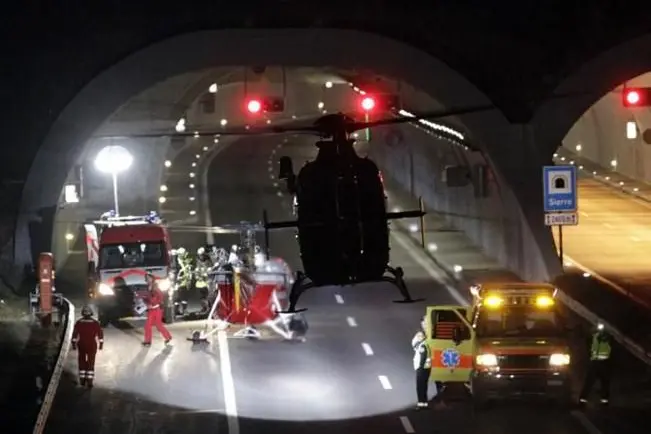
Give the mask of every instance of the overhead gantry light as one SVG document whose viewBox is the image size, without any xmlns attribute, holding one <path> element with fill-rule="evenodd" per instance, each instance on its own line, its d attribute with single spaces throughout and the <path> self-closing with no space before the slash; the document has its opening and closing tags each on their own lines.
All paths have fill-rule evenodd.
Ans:
<svg viewBox="0 0 651 434">
<path fill-rule="evenodd" d="M 208 91 L 209 89 L 209 93 L 216 93 L 218 91 L 218 87 L 217 83 L 214 83 L 210 85 Z"/>
<path fill-rule="evenodd" d="M 164 165 L 166 168 L 170 168 L 172 166 L 172 162 L 170 160 L 166 160 L 164 163 Z"/>
<path fill-rule="evenodd" d="M 326 89 L 327 88 L 331 88 L 333 87 L 333 83 L 331 81 L 327 81 L 325 84 Z"/>
<path fill-rule="evenodd" d="M 220 125 L 222 126 L 226 126 L 228 122 L 227 119 L 221 119 L 220 121 Z"/>
<path fill-rule="evenodd" d="M 165 185 L 161 185 L 160 187 L 160 191 L 162 192 L 166 192 L 168 191 L 168 187 Z"/>
</svg>

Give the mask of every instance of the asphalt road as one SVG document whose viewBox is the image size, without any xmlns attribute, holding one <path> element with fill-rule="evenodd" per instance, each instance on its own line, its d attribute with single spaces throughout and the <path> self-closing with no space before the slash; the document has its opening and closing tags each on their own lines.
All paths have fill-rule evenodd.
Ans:
<svg viewBox="0 0 651 434">
<path fill-rule="evenodd" d="M 651 204 L 616 191 L 593 179 L 586 178 L 579 181 L 580 203 L 579 226 L 568 226 L 563 229 L 564 252 L 571 262 L 576 262 L 594 271 L 613 282 L 625 292 L 627 291 L 651 307 L 651 273 L 649 269 L 649 258 L 651 254 Z"/>
<path fill-rule="evenodd" d="M 349 433 L 372 432 L 387 434 L 448 432 L 486 434 L 508 433 L 559 434 L 584 432 L 576 415 L 541 404 L 505 404 L 485 413 L 474 414 L 462 393 L 451 397 L 448 409 L 414 412 L 415 390 L 410 339 L 417 329 L 426 304 L 393 304 L 400 297 L 393 287 L 384 283 L 341 288 L 310 289 L 299 302 L 306 308 L 310 329 L 306 343 L 288 343 L 272 337 L 257 342 L 234 339 L 221 335 L 203 347 L 194 347 L 184 339 L 196 325 L 184 323 L 172 325 L 173 345 L 166 349 L 158 337 L 150 349 L 141 349 L 141 328 L 107 328 L 105 350 L 98 356 L 95 390 L 78 389 L 69 373 L 61 383 L 46 432 L 50 434 L 78 431 L 104 433 L 203 433 L 208 432 L 258 434 L 270 432 L 297 433 Z M 262 208 L 267 208 L 272 219 L 289 217 L 290 200 L 275 179 L 278 155 L 292 155 L 296 169 L 315 151 L 302 137 L 245 138 L 220 151 L 209 168 L 207 183 L 208 208 L 195 204 L 203 192 L 199 182 L 195 182 L 196 201 L 189 201 L 188 170 L 181 170 L 195 160 L 195 150 L 189 150 L 175 159 L 166 206 L 181 218 L 187 218 L 191 209 L 197 211 L 195 224 L 202 224 L 203 211 L 209 211 L 213 224 L 260 220 Z M 413 297 L 425 297 L 430 304 L 455 304 L 448 290 L 433 279 L 437 271 L 413 261 L 421 253 L 400 238 L 392 247 L 392 262 L 404 268 Z M 300 265 L 292 231 L 272 234 L 272 254 L 285 257 L 295 269 Z M 173 235 L 175 245 L 198 246 L 206 241 L 204 235 L 179 232 Z M 215 239 L 227 248 L 234 240 L 226 236 Z M 67 368 L 73 373 L 75 363 L 71 355 Z"/>
</svg>

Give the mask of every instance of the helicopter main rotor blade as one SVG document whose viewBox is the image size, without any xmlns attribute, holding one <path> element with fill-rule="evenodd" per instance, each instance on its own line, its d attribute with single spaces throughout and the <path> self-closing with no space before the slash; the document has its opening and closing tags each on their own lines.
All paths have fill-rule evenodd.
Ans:
<svg viewBox="0 0 651 434">
<path fill-rule="evenodd" d="M 173 231 L 182 232 L 206 233 L 219 234 L 239 234 L 250 231 L 256 232 L 260 232 L 264 231 L 264 227 L 259 224 L 243 224 L 241 225 L 236 224 L 232 225 L 213 226 L 211 227 L 205 226 L 174 226 L 169 228 Z"/>
</svg>

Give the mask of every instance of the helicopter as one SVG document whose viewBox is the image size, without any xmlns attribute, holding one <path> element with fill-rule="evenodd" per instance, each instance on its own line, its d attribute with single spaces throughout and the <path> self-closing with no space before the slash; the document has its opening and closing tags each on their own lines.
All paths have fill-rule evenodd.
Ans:
<svg viewBox="0 0 651 434">
<path fill-rule="evenodd" d="M 303 293 L 310 288 L 329 286 L 341 286 L 384 281 L 395 285 L 403 298 L 395 303 L 413 303 L 421 300 L 412 298 L 405 284 L 403 268 L 389 265 L 390 256 L 389 227 L 388 222 L 395 219 L 418 218 L 422 220 L 426 213 L 421 199 L 419 209 L 399 212 L 387 212 L 383 184 L 378 166 L 367 157 L 361 157 L 355 152 L 353 133 L 368 128 L 491 110 L 493 106 L 480 106 L 453 110 L 447 110 L 405 118 L 392 118 L 360 123 L 344 113 L 327 114 L 306 125 L 282 125 L 259 127 L 232 128 L 215 131 L 144 133 L 129 135 L 125 137 L 155 137 L 168 136 L 185 137 L 207 135 L 254 135 L 288 133 L 317 135 L 321 140 L 315 142 L 319 153 L 314 161 L 306 163 L 296 176 L 290 157 L 280 157 L 281 175 L 286 181 L 288 189 L 297 195 L 297 220 L 270 222 L 264 209 L 262 224 L 265 236 L 265 255 L 269 258 L 269 230 L 296 228 L 304 271 L 297 271 L 290 291 L 288 313 L 300 312 L 306 309 L 296 309 L 297 302 Z"/>
</svg>

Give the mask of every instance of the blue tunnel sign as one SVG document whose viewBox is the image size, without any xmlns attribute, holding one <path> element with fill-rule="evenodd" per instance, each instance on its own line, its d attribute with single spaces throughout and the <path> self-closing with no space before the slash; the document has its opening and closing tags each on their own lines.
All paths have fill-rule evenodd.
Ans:
<svg viewBox="0 0 651 434">
<path fill-rule="evenodd" d="M 546 213 L 551 212 L 576 212 L 578 207 L 577 194 L 576 166 L 543 166 L 543 182 L 544 210 Z"/>
</svg>

